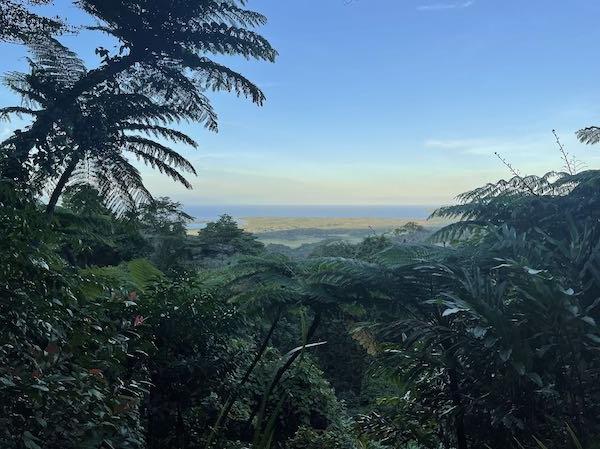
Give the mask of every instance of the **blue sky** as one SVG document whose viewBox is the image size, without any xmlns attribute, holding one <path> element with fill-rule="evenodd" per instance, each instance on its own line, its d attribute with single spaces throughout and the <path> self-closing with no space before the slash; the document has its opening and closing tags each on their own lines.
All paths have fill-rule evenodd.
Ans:
<svg viewBox="0 0 600 449">
<path fill-rule="evenodd" d="M 535 0 L 251 0 L 248 6 L 269 16 L 269 24 L 261 30 L 281 54 L 275 64 L 238 60 L 226 61 L 262 86 L 268 98 L 262 109 L 228 94 L 212 95 L 220 120 L 220 132 L 214 135 L 195 125 L 183 127 L 201 143 L 197 151 L 182 150 L 198 168 L 194 191 L 187 191 L 158 174 L 143 170 L 151 190 L 158 195 L 169 195 L 191 204 L 446 204 L 459 192 L 510 175 L 493 153 L 498 151 L 523 173 L 541 173 L 562 167 L 551 129 L 556 129 L 567 148 L 590 169 L 600 164 L 600 148 L 578 145 L 573 132 L 584 126 L 600 123 L 600 61 L 596 55 L 600 34 L 600 2 L 595 0 L 549 1 Z M 96 34 L 86 33 L 80 37 L 63 39 L 83 54 L 91 66 L 96 62 L 92 50 L 101 42 Z M 5 45 L 1 48 L 0 72 L 24 64 L 24 49 Z M 69 16 L 75 23 L 86 20 L 65 1 L 58 0 L 51 13 Z M 4 92 L 0 93 L 0 104 L 15 102 Z M 0 134 L 7 134 L 13 125 L 0 124 Z"/>
</svg>

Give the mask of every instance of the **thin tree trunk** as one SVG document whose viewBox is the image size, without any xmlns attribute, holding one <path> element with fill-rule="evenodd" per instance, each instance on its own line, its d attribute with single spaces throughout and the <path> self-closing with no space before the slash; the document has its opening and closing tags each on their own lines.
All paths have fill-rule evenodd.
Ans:
<svg viewBox="0 0 600 449">
<path fill-rule="evenodd" d="M 277 371 L 276 375 L 273 380 L 267 393 L 267 398 L 272 393 L 274 389 L 280 381 L 282 377 L 285 373 L 299 356 L 301 355 L 303 351 L 297 351 L 291 355 L 283 366 Z M 317 314 L 314 319 L 307 333 L 306 344 L 309 344 L 310 340 L 316 331 L 318 326 L 320 323 L 320 314 Z"/>
<path fill-rule="evenodd" d="M 281 380 L 283 376 L 292 365 L 297 358 L 301 355 L 303 351 L 295 351 L 279 369 L 269 385 L 269 387 L 264 396 L 262 404 L 258 408 L 254 410 L 250 417 L 249 422 L 251 422 L 256 414 L 258 412 L 266 406 L 268 399 Z M 309 344 L 310 340 L 316 331 L 320 322 L 321 315 L 317 313 L 307 333 L 305 344 Z"/>
<path fill-rule="evenodd" d="M 212 429 L 205 445 L 207 449 L 210 447 L 221 426 L 224 425 L 230 412 L 238 397 L 242 387 L 244 386 L 249 379 L 251 374 L 263 356 L 268 346 L 268 344 L 274 332 L 281 317 L 281 311 L 279 311 L 262 343 L 255 355 L 251 364 L 247 369 L 242 378 L 227 399 Z"/>
<path fill-rule="evenodd" d="M 53 216 L 55 208 L 62 193 L 66 185 L 77 165 L 80 159 L 78 156 L 73 156 L 73 157 L 65 169 L 58 181 L 51 195 L 48 203 L 46 209 L 46 213 L 49 219 Z"/>
<path fill-rule="evenodd" d="M 32 148 L 38 140 L 48 134 L 53 124 L 61 118 L 66 111 L 70 110 L 74 102 L 84 93 L 101 83 L 128 69 L 141 59 L 138 55 L 129 54 L 121 59 L 111 62 L 103 67 L 90 71 L 82 78 L 74 84 L 72 88 L 47 109 L 39 114 L 33 123 L 27 130 L 20 133 L 15 143 L 15 149 L 13 153 L 13 157 L 14 161 L 10 163 L 10 169 L 14 170 L 15 165 L 21 167 L 26 163 Z M 6 144 L 16 136 L 7 139 L 2 143 Z M 24 178 L 19 180 L 24 182 Z"/>
</svg>

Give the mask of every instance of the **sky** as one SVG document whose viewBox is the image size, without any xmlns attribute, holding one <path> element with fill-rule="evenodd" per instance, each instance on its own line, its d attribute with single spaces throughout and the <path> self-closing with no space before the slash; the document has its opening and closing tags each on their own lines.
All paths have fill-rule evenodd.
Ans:
<svg viewBox="0 0 600 449">
<path fill-rule="evenodd" d="M 227 58 L 227 63 L 244 73 L 264 90 L 267 100 L 263 108 L 229 94 L 210 94 L 220 119 L 220 131 L 216 135 L 195 124 L 182 127 L 200 143 L 198 150 L 180 149 L 195 165 L 199 175 L 191 180 L 195 190 L 189 191 L 147 168 L 141 168 L 148 186 L 154 195 L 168 195 L 187 204 L 432 205 L 450 204 L 458 193 L 511 175 L 494 153 L 498 152 L 522 174 L 540 174 L 563 167 L 552 130 L 556 130 L 566 148 L 588 169 L 600 165 L 600 147 L 581 145 L 575 138 L 576 129 L 600 123 L 600 59 L 598 55 L 600 3 L 596 0 L 572 0 L 568 2 L 531 0 L 249 0 L 248 7 L 266 14 L 270 23 L 260 30 L 280 53 L 275 64 Z M 93 49 L 103 42 L 97 34 L 87 32 L 77 37 L 67 36 L 62 40 L 80 53 L 91 67 L 98 63 Z M 0 73 L 25 66 L 25 49 L 15 45 L 0 45 Z M 50 12 L 81 24 L 89 20 L 66 0 L 57 0 Z M 0 139 L 22 124 L 0 122 Z M 14 104 L 16 100 L 1 89 L 0 104 Z"/>
</svg>

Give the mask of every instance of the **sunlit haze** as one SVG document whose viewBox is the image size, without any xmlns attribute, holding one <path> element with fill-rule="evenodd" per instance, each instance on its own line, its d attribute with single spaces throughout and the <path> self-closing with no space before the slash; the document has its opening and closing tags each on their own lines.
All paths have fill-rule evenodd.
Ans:
<svg viewBox="0 0 600 449">
<path fill-rule="evenodd" d="M 241 70 L 263 89 L 268 99 L 262 108 L 228 94 L 210 94 L 220 118 L 220 132 L 216 135 L 195 124 L 181 127 L 200 142 L 199 150 L 182 150 L 199 171 L 189 191 L 148 168 L 141 168 L 154 195 L 168 195 L 187 204 L 313 204 L 436 205 L 449 203 L 457 193 L 511 175 L 494 153 L 498 152 L 520 172 L 541 174 L 562 167 L 552 130 L 556 129 L 565 146 L 588 167 L 598 164 L 599 151 L 576 142 L 574 131 L 597 121 L 600 110 L 597 86 L 600 73 L 600 64 L 595 56 L 600 30 L 596 22 L 600 12 L 600 3 L 586 0 L 568 2 L 475 0 L 313 0 L 295 1 L 253 0 L 248 6 L 265 14 L 270 22 L 261 30 L 280 53 L 275 64 L 229 58 L 226 63 Z M 60 38 L 84 55 L 90 67 L 99 63 L 91 48 L 112 45 L 99 33 L 86 32 L 78 36 Z M 15 57 L 25 67 L 25 48 L 4 45 L 0 71 L 14 70 Z M 52 11 L 80 24 L 90 20 L 66 2 L 57 2 Z M 0 136 L 5 136 L 20 123 L 1 123 Z M 14 97 L 1 90 L 0 104 L 14 104 Z"/>
</svg>

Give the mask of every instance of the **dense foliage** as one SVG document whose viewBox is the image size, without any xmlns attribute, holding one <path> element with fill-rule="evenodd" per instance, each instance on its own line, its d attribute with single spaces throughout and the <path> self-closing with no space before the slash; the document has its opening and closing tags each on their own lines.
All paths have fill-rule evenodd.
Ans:
<svg viewBox="0 0 600 449">
<path fill-rule="evenodd" d="M 25 101 L 23 105 L 1 109 L 0 116 L 29 115 L 33 121 L 0 145 L 0 447 L 9 449 L 192 448 L 315 449 L 598 448 L 600 439 L 600 170 L 577 171 L 565 155 L 566 170 L 541 176 L 516 176 L 463 194 L 456 205 L 439 209 L 434 215 L 455 220 L 426 240 L 424 228 L 412 222 L 385 235 L 369 237 L 359 243 L 325 242 L 308 257 L 296 258 L 270 251 L 228 215 L 193 232 L 190 218 L 176 201 L 151 196 L 126 152 L 190 187 L 180 171 L 194 174 L 194 168 L 167 143 L 196 144 L 175 126 L 184 119 L 216 129 L 216 116 L 204 94 L 210 89 L 233 91 L 261 105 L 264 94 L 242 75 L 207 58 L 207 54 L 274 60 L 276 53 L 252 28 L 265 22 L 264 16 L 245 9 L 243 0 L 79 1 L 75 4 L 100 22 L 94 28 L 113 36 L 122 47 L 116 55 L 98 47 L 99 65 L 91 70 L 55 37 L 58 32 L 73 32 L 63 20 L 40 17 L 24 1 L 0 0 L 0 39 L 26 43 L 32 52 L 29 73 L 8 73 L 5 84 Z M 596 126 L 579 131 L 580 141 L 593 144 L 600 140 Z"/>
</svg>

